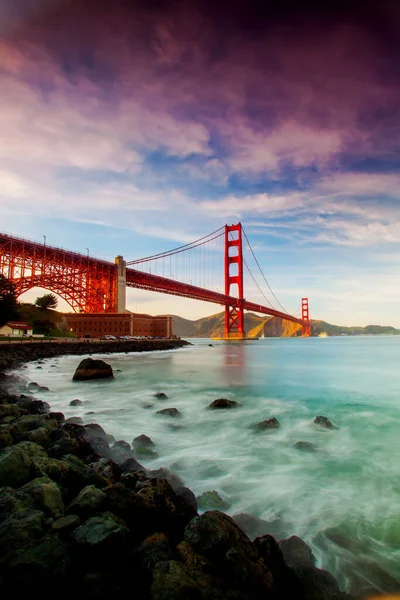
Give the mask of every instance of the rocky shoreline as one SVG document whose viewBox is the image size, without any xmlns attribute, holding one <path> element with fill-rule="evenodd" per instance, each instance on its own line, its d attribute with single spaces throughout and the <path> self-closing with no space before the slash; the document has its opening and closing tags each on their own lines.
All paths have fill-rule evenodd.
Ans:
<svg viewBox="0 0 400 600">
<path fill-rule="evenodd" d="M 124 440 L 115 441 L 97 424 L 80 425 L 56 412 L 44 401 L 16 392 L 19 384 L 18 377 L 2 373 L 0 379 L 0 546 L 0 591 L 18 597 L 33 590 L 42 598 L 59 597 L 109 598 L 117 594 L 149 600 L 350 600 L 354 597 L 340 591 L 332 575 L 317 568 L 310 548 L 296 536 L 277 541 L 267 532 L 252 541 L 231 517 L 215 509 L 199 515 L 195 496 L 176 475 L 164 469 L 152 471 L 141 466 L 134 448 Z M 30 354 L 29 360 L 67 354 L 65 347 L 52 346 L 48 349 L 38 344 L 40 350 L 58 350 L 57 354 Z M 8 367 L 14 368 L 27 360 L 25 351 L 20 354 L 12 353 Z M 88 354 L 87 345 L 79 349 L 74 343 L 75 354 Z M 112 351 L 107 343 L 107 350 L 96 348 L 99 352 Z"/>
<path fill-rule="evenodd" d="M 114 341 L 105 341 L 65 342 L 41 342 L 7 343 L 0 344 L 0 371 L 18 368 L 22 363 L 43 359 L 67 355 L 104 354 L 155 351 L 170 350 L 180 348 L 191 344 L 185 340 L 160 339 L 160 340 Z"/>
</svg>

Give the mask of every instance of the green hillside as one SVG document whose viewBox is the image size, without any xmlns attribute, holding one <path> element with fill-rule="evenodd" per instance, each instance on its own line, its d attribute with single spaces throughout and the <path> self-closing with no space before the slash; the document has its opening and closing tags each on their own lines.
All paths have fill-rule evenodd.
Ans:
<svg viewBox="0 0 400 600">
<path fill-rule="evenodd" d="M 69 330 L 63 314 L 55 310 L 40 308 L 32 304 L 26 303 L 20 303 L 18 306 L 18 320 L 25 322 L 31 325 L 35 334 L 42 334 L 50 336 L 53 336 L 74 337 Z"/>
<path fill-rule="evenodd" d="M 301 326 L 296 323 L 272 317 L 265 318 L 262 316 L 251 313 L 245 313 L 245 330 L 248 337 L 295 337 L 301 335 Z M 224 311 L 216 314 L 193 321 L 174 315 L 168 315 L 173 317 L 173 331 L 175 335 L 182 337 L 219 337 L 223 336 L 224 328 Z M 374 334 L 375 335 L 396 335 L 400 334 L 400 330 L 390 326 L 369 325 L 365 327 L 348 327 L 333 325 L 321 320 L 311 320 L 314 336 L 324 333 L 329 336 Z"/>
</svg>

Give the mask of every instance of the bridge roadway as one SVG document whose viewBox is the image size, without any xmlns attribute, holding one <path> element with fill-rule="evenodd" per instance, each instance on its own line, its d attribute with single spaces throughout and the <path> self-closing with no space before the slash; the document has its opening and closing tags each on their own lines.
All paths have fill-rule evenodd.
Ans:
<svg viewBox="0 0 400 600">
<path fill-rule="evenodd" d="M 65 298 L 75 310 L 80 307 L 79 301 L 74 298 L 75 303 L 71 301 L 70 289 L 77 285 L 75 296 L 84 295 L 85 276 L 93 277 L 97 270 L 99 278 L 104 281 L 108 292 L 117 285 L 117 265 L 104 260 L 10 235 L 0 232 L 0 272 L 14 281 L 19 295 L 35 286 L 47 288 Z M 138 270 L 128 267 L 126 271 L 126 286 L 209 302 L 225 306 L 239 306 L 241 301 L 245 310 L 280 318 L 309 327 L 309 322 L 277 310 L 244 299 L 240 300 L 235 297 Z M 109 297 L 105 312 L 113 312 L 115 298 Z M 71 281 L 66 283 L 68 277 Z"/>
<path fill-rule="evenodd" d="M 249 301 L 245 299 L 241 300 L 235 297 L 227 295 L 163 277 L 129 268 L 126 268 L 126 286 L 132 287 L 184 297 L 219 304 L 225 306 L 238 306 L 242 301 L 244 310 L 251 311 L 276 317 L 297 323 L 303 326 L 310 326 L 309 322 L 277 310 Z"/>
</svg>

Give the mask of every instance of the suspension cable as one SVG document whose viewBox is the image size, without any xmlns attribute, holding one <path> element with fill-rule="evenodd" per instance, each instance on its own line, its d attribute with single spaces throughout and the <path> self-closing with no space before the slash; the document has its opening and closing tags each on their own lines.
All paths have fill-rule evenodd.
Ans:
<svg viewBox="0 0 400 600">
<path fill-rule="evenodd" d="M 242 231 L 244 235 L 250 250 L 256 263 L 264 281 L 268 287 L 273 296 L 280 307 L 286 314 L 290 314 L 282 305 L 274 293 L 263 272 L 257 259 L 250 243 L 244 230 L 242 225 Z"/>
<path fill-rule="evenodd" d="M 189 250 L 196 247 L 211 241 L 223 235 L 225 228 L 224 226 L 215 231 L 192 242 L 176 248 L 171 250 L 139 259 L 127 262 L 126 264 L 129 265 L 137 264 L 161 258 Z M 203 240 L 207 240 L 206 242 Z"/>
</svg>

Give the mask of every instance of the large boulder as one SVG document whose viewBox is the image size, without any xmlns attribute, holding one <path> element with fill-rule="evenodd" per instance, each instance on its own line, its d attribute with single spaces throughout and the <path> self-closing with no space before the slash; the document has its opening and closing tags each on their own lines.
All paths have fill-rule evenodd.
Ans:
<svg viewBox="0 0 400 600">
<path fill-rule="evenodd" d="M 3 485 L 18 488 L 29 482 L 36 474 L 34 463 L 32 459 L 32 454 L 30 446 L 34 447 L 44 454 L 44 450 L 39 446 L 31 442 L 21 442 L 19 444 L 5 448 L 0 454 L 0 484 Z"/>
<path fill-rule="evenodd" d="M 129 531 L 124 521 L 108 511 L 97 516 L 91 518 L 74 530 L 72 537 L 75 543 L 88 548 L 92 547 L 105 548 L 111 549 L 116 546 L 127 538 Z"/>
<path fill-rule="evenodd" d="M 110 365 L 101 360 L 96 359 L 86 358 L 80 362 L 73 376 L 73 381 L 81 381 L 99 379 L 114 378 L 113 371 Z"/>
<path fill-rule="evenodd" d="M 41 510 L 46 514 L 54 518 L 60 518 L 64 513 L 64 506 L 60 489 L 57 484 L 47 477 L 39 477 L 41 478 L 36 478 L 19 489 L 17 495 L 27 506 Z"/>
<path fill-rule="evenodd" d="M 192 519 L 185 529 L 184 536 L 185 541 L 192 547 L 195 552 L 209 560 L 216 575 L 222 576 L 230 583 L 230 587 L 237 588 L 243 591 L 242 597 L 270 597 L 275 591 L 274 578 L 267 564 L 261 558 L 256 548 L 247 536 L 235 523 L 230 517 L 218 511 L 210 511 Z"/>
<path fill-rule="evenodd" d="M 83 518 L 96 515 L 94 514 L 100 510 L 102 505 L 107 497 L 105 493 L 93 485 L 89 485 L 82 489 L 78 495 L 69 506 L 67 510 L 68 514 L 75 514 Z"/>
</svg>

